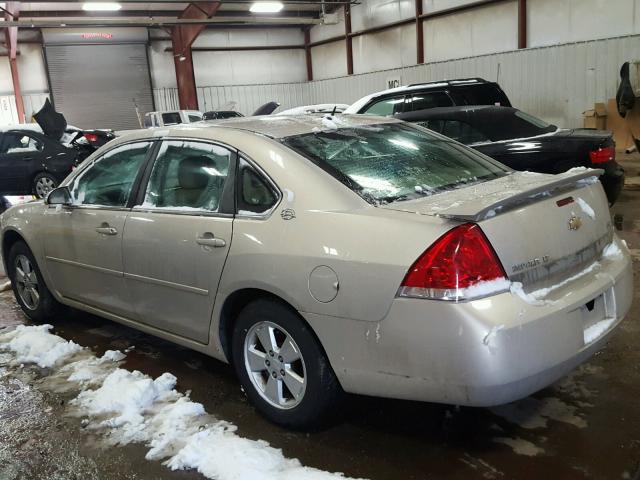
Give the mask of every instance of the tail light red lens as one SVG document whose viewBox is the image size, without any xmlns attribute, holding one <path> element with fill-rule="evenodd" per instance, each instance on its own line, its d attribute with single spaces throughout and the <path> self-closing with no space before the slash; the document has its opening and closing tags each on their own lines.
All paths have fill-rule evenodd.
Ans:
<svg viewBox="0 0 640 480">
<path fill-rule="evenodd" d="M 615 147 L 605 147 L 603 148 L 599 148 L 596 150 L 589 152 L 590 159 L 592 164 L 600 164 L 615 160 Z"/>
<path fill-rule="evenodd" d="M 465 290 L 488 281 L 498 290 L 508 284 L 505 272 L 493 248 L 479 226 L 470 222 L 454 228 L 443 235 L 426 250 L 410 268 L 400 287 L 399 296 L 456 300 L 485 294 L 492 289 L 477 289 L 470 296 Z"/>
<path fill-rule="evenodd" d="M 92 143 L 96 143 L 98 140 L 98 135 L 94 133 L 84 133 L 84 137 L 86 138 L 88 142 Z"/>
</svg>

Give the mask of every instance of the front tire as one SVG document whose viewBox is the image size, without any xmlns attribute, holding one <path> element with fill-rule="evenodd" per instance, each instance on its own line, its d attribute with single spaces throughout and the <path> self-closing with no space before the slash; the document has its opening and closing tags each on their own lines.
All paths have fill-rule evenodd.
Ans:
<svg viewBox="0 0 640 480">
<path fill-rule="evenodd" d="M 35 322 L 44 322 L 51 319 L 59 310 L 60 305 L 48 289 L 33 255 L 28 246 L 22 241 L 17 241 L 10 250 L 7 264 L 14 294 L 17 301 L 26 315 Z"/>
<path fill-rule="evenodd" d="M 34 195 L 39 198 L 44 198 L 51 190 L 55 189 L 58 185 L 58 181 L 55 177 L 50 174 L 42 172 L 44 173 L 40 173 L 34 177 L 33 185 L 33 189 Z"/>
<path fill-rule="evenodd" d="M 311 330 L 298 315 L 285 305 L 275 301 L 262 299 L 251 303 L 242 310 L 234 327 L 232 349 L 234 367 L 246 394 L 259 412 L 272 422 L 289 428 L 302 429 L 316 428 L 327 421 L 330 413 L 335 411 L 344 394 L 324 352 Z"/>
</svg>

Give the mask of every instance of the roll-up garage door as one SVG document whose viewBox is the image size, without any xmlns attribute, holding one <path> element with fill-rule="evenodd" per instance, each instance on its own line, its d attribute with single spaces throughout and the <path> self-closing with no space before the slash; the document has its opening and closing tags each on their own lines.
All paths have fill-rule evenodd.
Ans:
<svg viewBox="0 0 640 480">
<path fill-rule="evenodd" d="M 154 110 L 146 45 L 142 43 L 132 44 L 51 45 L 44 45 L 49 75 L 51 93 L 56 110 L 64 114 L 69 124 L 84 128 L 109 128 L 117 130 L 141 128 L 138 120 L 137 111 L 141 114 Z"/>
</svg>

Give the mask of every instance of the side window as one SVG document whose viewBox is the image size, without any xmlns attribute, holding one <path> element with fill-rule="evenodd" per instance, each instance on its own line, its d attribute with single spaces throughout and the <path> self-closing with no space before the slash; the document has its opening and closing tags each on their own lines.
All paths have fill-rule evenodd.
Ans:
<svg viewBox="0 0 640 480">
<path fill-rule="evenodd" d="M 239 214 L 260 214 L 269 210 L 277 202 L 277 195 L 264 177 L 257 172 L 245 161 L 240 162 L 238 189 L 238 197 L 237 201 Z"/>
<path fill-rule="evenodd" d="M 205 210 L 213 212 L 218 211 L 232 156 L 232 152 L 220 146 L 199 142 L 174 140 L 164 142 L 153 167 L 142 206 L 173 210 Z"/>
<path fill-rule="evenodd" d="M 432 119 L 428 120 L 417 122 L 420 126 L 427 128 L 438 133 L 442 133 L 445 121 L 443 120 L 439 120 Z"/>
<path fill-rule="evenodd" d="M 464 144 L 469 144 L 487 141 L 489 139 L 476 129 L 467 123 L 453 120 L 447 120 L 444 125 L 444 127 L 441 132 L 444 135 Z"/>
<path fill-rule="evenodd" d="M 36 138 L 21 132 L 9 132 L 4 135 L 4 141 L 0 153 L 5 154 L 19 153 L 38 152 L 43 151 L 45 145 L 40 140 Z"/>
<path fill-rule="evenodd" d="M 372 104 L 362 113 L 369 115 L 390 116 L 397 113 L 401 113 L 403 111 L 404 95 L 403 96 L 391 98 L 388 98 Z"/>
<path fill-rule="evenodd" d="M 103 156 L 95 160 L 74 179 L 69 186 L 73 203 L 77 205 L 95 205 L 119 207 L 125 207 L 131 194 L 132 187 L 134 182 L 151 146 L 151 142 L 140 142 L 120 146 L 110 151 Z"/>
<path fill-rule="evenodd" d="M 163 113 L 162 115 L 162 119 L 163 123 L 165 126 L 178 124 L 182 123 L 181 117 L 179 112 L 171 112 L 167 113 Z"/>
<path fill-rule="evenodd" d="M 193 114 L 189 114 L 188 117 L 190 123 L 198 122 L 202 120 L 202 117 L 198 116 L 200 115 Z"/>
<path fill-rule="evenodd" d="M 454 105 L 451 99 L 445 92 L 422 92 L 416 93 L 407 96 L 405 111 L 414 111 L 434 108 L 439 107 L 445 107 Z"/>
</svg>

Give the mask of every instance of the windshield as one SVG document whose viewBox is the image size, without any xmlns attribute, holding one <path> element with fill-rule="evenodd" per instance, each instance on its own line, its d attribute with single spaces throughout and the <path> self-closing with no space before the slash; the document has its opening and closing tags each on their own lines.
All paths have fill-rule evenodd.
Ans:
<svg viewBox="0 0 640 480">
<path fill-rule="evenodd" d="M 470 149 L 419 129 L 403 124 L 390 123 L 318 132 L 284 138 L 283 143 L 319 166 L 371 203 L 375 204 L 416 198 L 503 176 L 509 172 L 508 168 Z"/>
</svg>

